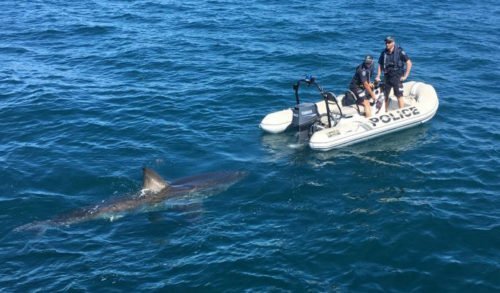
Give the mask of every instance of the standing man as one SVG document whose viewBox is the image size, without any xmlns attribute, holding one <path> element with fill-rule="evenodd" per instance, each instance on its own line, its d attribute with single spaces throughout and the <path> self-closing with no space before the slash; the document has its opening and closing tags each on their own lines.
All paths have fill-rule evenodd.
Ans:
<svg viewBox="0 0 500 293">
<path fill-rule="evenodd" d="M 385 38 L 386 49 L 381 54 L 378 63 L 379 63 L 376 80 L 380 80 L 382 69 L 384 73 L 384 90 L 386 109 L 388 111 L 389 94 L 391 89 L 394 89 L 394 94 L 398 99 L 399 108 L 404 108 L 403 90 L 403 86 L 402 82 L 408 78 L 412 67 L 412 62 L 404 50 L 395 44 L 395 40 L 391 35 Z"/>
<path fill-rule="evenodd" d="M 376 97 L 372 89 L 371 82 L 371 78 L 373 74 L 373 56 L 367 55 L 364 59 L 363 63 L 358 66 L 349 86 L 350 90 L 356 95 L 357 101 L 358 103 L 362 103 L 364 107 L 365 115 L 367 118 L 371 116 L 371 108 L 369 100 L 371 98 L 375 100 Z"/>
</svg>

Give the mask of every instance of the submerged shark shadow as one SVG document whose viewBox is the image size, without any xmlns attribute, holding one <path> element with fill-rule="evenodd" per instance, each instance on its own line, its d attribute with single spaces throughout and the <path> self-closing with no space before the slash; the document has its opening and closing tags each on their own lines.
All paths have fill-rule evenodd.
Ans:
<svg viewBox="0 0 500 293">
<path fill-rule="evenodd" d="M 41 233 L 50 228 L 61 227 L 92 220 L 99 219 L 108 219 L 111 221 L 132 213 L 148 213 L 156 211 L 171 210 L 179 210 L 185 212 L 201 211 L 201 205 L 200 201 L 204 198 L 224 191 L 247 175 L 245 171 L 228 171 L 208 173 L 182 178 L 169 183 L 154 171 L 148 168 L 143 168 L 143 188 L 139 193 L 121 198 L 103 202 L 103 203 L 71 212 L 67 214 L 60 215 L 48 220 L 32 222 L 18 227 L 12 231 L 17 232 L 29 231 Z"/>
</svg>

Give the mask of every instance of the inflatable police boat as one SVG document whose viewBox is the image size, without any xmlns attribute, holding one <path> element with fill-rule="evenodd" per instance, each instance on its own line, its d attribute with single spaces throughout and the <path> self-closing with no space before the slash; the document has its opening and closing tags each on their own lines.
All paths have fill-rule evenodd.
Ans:
<svg viewBox="0 0 500 293">
<path fill-rule="evenodd" d="M 405 129 L 427 122 L 436 114 L 439 104 L 438 98 L 435 90 L 431 85 L 420 82 L 405 82 L 403 95 L 406 107 L 399 109 L 397 98 L 390 92 L 388 110 L 386 111 L 383 89 L 384 84 L 377 84 L 374 90 L 377 99 L 371 105 L 371 117 L 365 118 L 363 105 L 358 104 L 353 93 L 349 91 L 342 95 L 337 96 L 331 92 L 325 92 L 313 77 L 307 77 L 294 84 L 296 103 L 295 107 L 271 113 L 265 116 L 260 124 L 260 128 L 269 133 L 281 133 L 292 129 L 298 131 L 300 139 L 306 137 L 309 145 L 312 149 L 325 151 L 346 146 Z M 302 103 L 299 94 L 299 87 L 304 84 L 318 88 L 322 100 L 315 103 Z"/>
</svg>

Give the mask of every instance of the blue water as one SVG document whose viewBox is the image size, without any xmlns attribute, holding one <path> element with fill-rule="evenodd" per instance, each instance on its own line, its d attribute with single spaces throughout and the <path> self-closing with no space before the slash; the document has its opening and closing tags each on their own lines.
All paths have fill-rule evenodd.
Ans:
<svg viewBox="0 0 500 293">
<path fill-rule="evenodd" d="M 361 1 L 356 3 L 336 1 L 191 1 L 2 1 L 0 7 L 0 288 L 2 292 L 52 291 L 252 291 L 387 292 L 500 291 L 500 122 L 499 118 L 500 7 L 496 1 L 399 1 Z M 437 115 L 425 125 L 340 150 L 321 153 L 294 146 L 293 134 L 265 135 L 257 126 L 266 113 L 294 105 L 292 84 L 306 74 L 314 74 L 325 89 L 342 94 L 365 54 L 379 55 L 389 34 L 407 51 L 414 64 L 410 79 L 433 84 L 441 100 Z M 13 231 L 16 227 L 129 195 L 141 190 L 141 167 L 149 166 L 169 180 L 218 170 L 246 170 L 249 176 L 220 194 L 204 198 L 193 213 L 170 208 L 156 213 L 131 214 L 115 221 L 99 220 L 49 229 L 43 233 L 21 233 Z"/>
</svg>

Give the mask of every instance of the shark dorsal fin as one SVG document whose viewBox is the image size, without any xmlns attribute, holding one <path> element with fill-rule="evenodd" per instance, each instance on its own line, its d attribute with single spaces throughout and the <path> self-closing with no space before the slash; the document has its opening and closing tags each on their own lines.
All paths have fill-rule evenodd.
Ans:
<svg viewBox="0 0 500 293">
<path fill-rule="evenodd" d="M 155 193 L 160 191 L 170 186 L 169 185 L 160 175 L 159 175 L 154 171 L 151 169 L 147 168 L 143 168 L 143 189 L 147 189 Z"/>
</svg>

